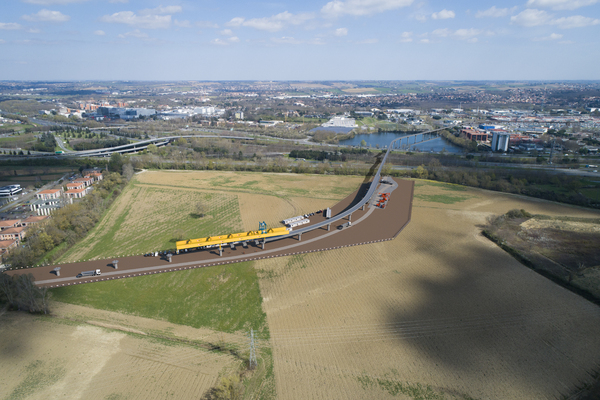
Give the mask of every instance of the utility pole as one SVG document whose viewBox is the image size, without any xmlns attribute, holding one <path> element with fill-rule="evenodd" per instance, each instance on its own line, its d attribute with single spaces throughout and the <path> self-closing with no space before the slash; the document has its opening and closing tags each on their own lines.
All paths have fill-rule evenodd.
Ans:
<svg viewBox="0 0 600 400">
<path fill-rule="evenodd" d="M 251 329 L 250 340 L 250 346 L 249 365 L 249 369 L 254 369 L 257 365 L 256 352 L 255 347 L 255 343 L 253 329 Z"/>
</svg>

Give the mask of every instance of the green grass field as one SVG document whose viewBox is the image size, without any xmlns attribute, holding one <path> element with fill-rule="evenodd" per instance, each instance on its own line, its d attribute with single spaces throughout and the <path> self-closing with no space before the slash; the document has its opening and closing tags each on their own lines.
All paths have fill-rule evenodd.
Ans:
<svg viewBox="0 0 600 400">
<path fill-rule="evenodd" d="M 198 328 L 205 327 L 224 332 L 248 332 L 252 327 L 260 338 L 267 339 L 269 335 L 265 314 L 262 309 L 262 299 L 255 270 L 251 261 L 229 265 L 182 271 L 67 287 L 52 289 L 52 299 L 58 301 L 167 321 L 174 323 Z"/>
<path fill-rule="evenodd" d="M 71 261 L 139 254 L 157 250 L 174 249 L 177 240 L 221 234 L 225 232 L 234 232 L 241 231 L 242 227 L 237 196 L 224 193 L 205 193 L 194 191 L 165 188 L 138 186 L 130 183 L 99 223 L 82 242 L 64 254 L 59 261 Z M 199 201 L 207 205 L 206 215 L 200 219 L 195 213 L 195 206 Z"/>
</svg>

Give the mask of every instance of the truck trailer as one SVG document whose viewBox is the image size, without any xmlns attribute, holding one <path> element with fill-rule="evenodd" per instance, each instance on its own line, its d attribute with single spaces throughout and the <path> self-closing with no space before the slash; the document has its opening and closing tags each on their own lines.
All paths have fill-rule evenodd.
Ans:
<svg viewBox="0 0 600 400">
<path fill-rule="evenodd" d="M 87 271 L 81 272 L 81 273 L 77 275 L 77 278 L 92 276 L 97 276 L 101 275 L 101 270 L 99 269 L 95 269 L 97 270 Z"/>
</svg>

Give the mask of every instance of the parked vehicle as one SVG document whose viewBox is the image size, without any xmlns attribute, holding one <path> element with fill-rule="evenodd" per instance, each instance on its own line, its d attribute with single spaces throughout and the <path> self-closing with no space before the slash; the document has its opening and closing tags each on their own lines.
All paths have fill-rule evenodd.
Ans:
<svg viewBox="0 0 600 400">
<path fill-rule="evenodd" d="M 342 230 L 346 228 L 352 226 L 351 221 L 349 221 L 343 224 L 338 226 L 338 229 L 341 230 Z"/>
</svg>

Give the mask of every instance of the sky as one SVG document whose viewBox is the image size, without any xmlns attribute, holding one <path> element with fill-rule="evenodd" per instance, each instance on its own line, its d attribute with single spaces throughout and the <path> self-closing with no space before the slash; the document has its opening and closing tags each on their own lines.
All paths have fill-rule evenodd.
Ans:
<svg viewBox="0 0 600 400">
<path fill-rule="evenodd" d="M 163 0 L 1 0 L 0 5 L 0 80 L 330 80 L 600 80 L 600 0 L 433 1 L 405 0 L 309 0 L 302 1 Z"/>
</svg>

